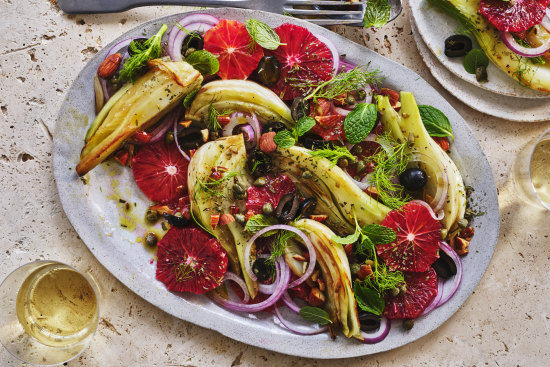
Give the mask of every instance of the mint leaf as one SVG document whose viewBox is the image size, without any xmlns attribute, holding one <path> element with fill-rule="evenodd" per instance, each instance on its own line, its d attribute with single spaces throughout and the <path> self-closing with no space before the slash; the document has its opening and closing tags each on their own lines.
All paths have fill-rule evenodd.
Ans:
<svg viewBox="0 0 550 367">
<path fill-rule="evenodd" d="M 354 243 L 358 240 L 360 235 L 360 231 L 356 231 L 356 232 L 352 234 L 345 237 L 335 236 L 331 237 L 332 242 L 339 243 L 337 244 L 345 245 Z"/>
<path fill-rule="evenodd" d="M 371 288 L 362 285 L 357 281 L 354 282 L 353 290 L 358 307 L 365 311 L 372 313 L 376 315 L 381 315 L 384 310 L 385 306 L 384 300 L 379 292 Z"/>
<path fill-rule="evenodd" d="M 366 255 L 368 256 L 370 254 L 375 253 L 375 246 L 373 242 L 366 236 L 365 235 L 361 236 L 362 240 L 361 241 L 357 243 L 355 250 L 356 255 L 357 254 Z"/>
<path fill-rule="evenodd" d="M 293 130 L 296 136 L 298 137 L 302 136 L 310 130 L 316 125 L 316 122 L 314 118 L 306 116 L 302 116 L 296 123 Z"/>
<path fill-rule="evenodd" d="M 300 309 L 299 314 L 305 319 L 312 322 L 316 323 L 320 325 L 326 325 L 332 323 L 329 314 L 324 310 L 317 307 L 305 306 Z"/>
<path fill-rule="evenodd" d="M 486 55 L 482 49 L 476 48 L 478 49 L 473 49 L 464 57 L 463 65 L 466 71 L 471 74 L 475 74 L 477 67 L 482 66 L 488 67 L 489 63 L 489 59 Z"/>
<path fill-rule="evenodd" d="M 368 237 L 371 242 L 376 245 L 389 243 L 393 242 L 396 238 L 396 232 L 392 229 L 381 225 L 375 224 L 370 224 L 363 227 L 362 230 L 363 234 Z"/>
<path fill-rule="evenodd" d="M 427 105 L 419 105 L 418 108 L 424 125 L 430 136 L 443 137 L 450 136 L 454 138 L 452 128 L 450 123 L 448 119 L 443 112 L 434 107 Z"/>
<path fill-rule="evenodd" d="M 196 96 L 200 89 L 196 89 L 190 92 L 184 97 L 183 104 L 186 109 L 190 107 L 195 97 Z"/>
<path fill-rule="evenodd" d="M 345 117 L 344 124 L 344 133 L 349 143 L 356 144 L 364 140 L 374 127 L 377 119 L 377 109 L 374 104 L 358 103 L 352 111 Z"/>
<path fill-rule="evenodd" d="M 366 28 L 373 27 L 381 27 L 385 25 L 389 20 L 390 15 L 391 7 L 388 0 L 367 0 L 365 7 L 363 22 L 363 26 Z"/>
<path fill-rule="evenodd" d="M 199 72 L 204 75 L 212 75 L 218 72 L 219 68 L 219 62 L 217 58 L 211 53 L 207 51 L 203 50 L 199 50 L 193 52 L 185 58 L 185 61 L 194 67 Z"/>
<path fill-rule="evenodd" d="M 250 217 L 245 226 L 245 230 L 251 234 L 255 233 L 266 227 L 277 224 L 277 220 L 275 218 L 266 216 L 262 214 L 257 214 Z"/>
<path fill-rule="evenodd" d="M 286 130 L 285 130 L 278 132 L 274 137 L 274 141 L 276 145 L 280 148 L 289 148 L 295 145 L 296 141 L 292 135 L 293 135 L 290 131 Z"/>
<path fill-rule="evenodd" d="M 245 22 L 245 26 L 247 30 L 253 41 L 258 44 L 262 47 L 266 49 L 273 50 L 277 49 L 281 44 L 279 35 L 270 27 L 266 24 L 258 20 L 250 18 Z"/>
</svg>

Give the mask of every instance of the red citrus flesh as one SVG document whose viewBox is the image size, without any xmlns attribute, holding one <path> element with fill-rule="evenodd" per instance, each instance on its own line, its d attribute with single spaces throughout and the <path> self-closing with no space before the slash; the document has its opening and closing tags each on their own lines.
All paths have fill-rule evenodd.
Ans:
<svg viewBox="0 0 550 367">
<path fill-rule="evenodd" d="M 438 291 L 437 276 L 434 270 L 430 268 L 427 272 L 418 273 L 412 272 L 408 272 L 404 273 L 406 285 L 406 292 L 395 297 L 386 296 L 386 306 L 383 314 L 390 319 L 414 319 L 420 316 L 424 310 L 433 300 L 437 295 Z"/>
<path fill-rule="evenodd" d="M 296 187 L 293 181 L 287 175 L 282 175 L 277 177 L 266 176 L 266 185 L 262 187 L 250 186 L 247 191 L 248 197 L 246 205 L 247 211 L 252 211 L 254 214 L 258 214 L 262 213 L 262 208 L 266 203 L 270 203 L 273 207 L 275 209 L 283 196 L 289 193 L 296 193 Z"/>
<path fill-rule="evenodd" d="M 198 294 L 203 294 L 221 285 L 227 269 L 228 261 L 227 255 L 217 239 L 209 237 L 204 231 L 193 228 L 180 228 L 172 227 L 158 244 L 156 278 L 165 284 L 170 291 L 187 292 Z"/>
<path fill-rule="evenodd" d="M 281 66 L 281 75 L 279 80 L 271 89 L 284 100 L 291 100 L 302 95 L 306 89 L 296 85 L 304 83 L 314 84 L 328 80 L 332 77 L 332 54 L 328 47 L 304 27 L 286 23 L 274 29 L 280 38 L 281 45 L 275 51 L 265 51 L 268 53 L 276 56 Z"/>
<path fill-rule="evenodd" d="M 495 0 L 481 0 L 480 14 L 484 15 L 498 30 L 506 32 L 520 32 L 528 29 L 533 26 L 541 23 L 545 15 L 550 0 L 515 0 L 511 1 Z"/>
<path fill-rule="evenodd" d="M 439 257 L 438 252 L 442 226 L 439 221 L 434 219 L 427 208 L 417 203 L 411 202 L 396 210 L 391 211 L 381 224 L 392 229 L 396 232 L 396 240 L 392 243 L 377 246 L 377 254 L 383 259 L 390 270 L 412 271 L 417 272 L 424 272 L 428 270 L 433 262 Z"/>
<path fill-rule="evenodd" d="M 150 200 L 165 203 L 173 202 L 183 195 L 187 190 L 188 161 L 182 156 L 174 143 L 168 145 L 161 141 L 160 142 L 142 147 L 134 157 L 132 167 L 135 180 L 138 186 L 141 190 Z"/>
<path fill-rule="evenodd" d="M 312 129 L 313 132 L 320 136 L 325 140 L 329 141 L 338 140 L 345 140 L 345 135 L 343 125 L 345 116 L 339 114 L 335 111 L 333 103 L 329 100 L 320 97 L 316 102 L 311 104 L 310 111 L 310 116 L 316 120 L 316 124 Z"/>
<path fill-rule="evenodd" d="M 220 66 L 217 74 L 223 79 L 247 79 L 251 73 L 255 70 L 264 54 L 263 49 L 259 46 L 251 47 L 252 39 L 243 24 L 234 20 L 221 20 L 217 25 L 206 32 L 203 37 L 204 41 L 204 49 L 217 56 Z"/>
</svg>

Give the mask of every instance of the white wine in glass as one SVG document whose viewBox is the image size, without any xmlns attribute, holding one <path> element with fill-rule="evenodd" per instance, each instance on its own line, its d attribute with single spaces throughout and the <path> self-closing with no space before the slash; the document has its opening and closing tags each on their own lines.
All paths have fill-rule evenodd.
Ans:
<svg viewBox="0 0 550 367">
<path fill-rule="evenodd" d="M 541 201 L 546 207 L 550 208 L 550 136 L 546 136 L 539 140 L 535 146 L 532 154 L 530 170 L 531 170 L 531 177 L 534 190 Z"/>
</svg>

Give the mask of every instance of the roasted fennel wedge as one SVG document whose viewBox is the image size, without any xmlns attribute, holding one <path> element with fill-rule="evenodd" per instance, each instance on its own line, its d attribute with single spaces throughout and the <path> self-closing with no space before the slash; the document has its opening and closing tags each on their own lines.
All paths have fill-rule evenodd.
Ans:
<svg viewBox="0 0 550 367">
<path fill-rule="evenodd" d="M 76 168 L 78 174 L 83 175 L 105 160 L 137 132 L 148 128 L 153 125 L 180 102 L 183 97 L 200 86 L 203 79 L 200 73 L 191 66 L 185 62 L 173 62 L 156 59 L 148 63 L 150 70 L 132 85 L 123 87 L 123 93 L 117 94 L 112 103 L 108 102 L 103 108 L 107 113 L 102 110 L 90 128 L 90 132 L 86 136 L 87 141 L 81 153 L 80 161 Z"/>
<path fill-rule="evenodd" d="M 423 162 L 422 168 L 428 176 L 428 183 L 426 187 L 434 191 L 439 189 L 444 190 L 444 182 L 441 178 L 442 171 L 447 175 L 448 183 L 447 199 L 443 205 L 444 216 L 442 220 L 443 225 L 448 231 L 464 216 L 466 205 L 466 197 L 464 184 L 461 174 L 453 161 L 429 135 L 423 124 L 417 104 L 412 93 L 408 92 L 400 92 L 401 109 L 398 114 L 391 106 L 387 96 L 377 96 L 377 106 L 381 116 L 381 122 L 384 126 L 398 142 L 409 141 L 414 152 Z"/>
<path fill-rule="evenodd" d="M 245 280 L 252 299 L 256 296 L 258 289 L 257 283 L 250 279 L 244 267 L 244 249 L 251 236 L 236 222 L 232 222 L 226 225 L 212 226 L 211 221 L 212 216 L 230 212 L 230 207 L 239 204 L 239 200 L 234 197 L 233 185 L 239 185 L 245 190 L 249 187 L 251 179 L 246 172 L 246 152 L 243 135 L 234 135 L 206 143 L 197 150 L 191 159 L 188 170 L 188 188 L 193 215 L 202 225 L 218 239 L 228 255 L 232 270 L 237 274 L 242 275 Z M 221 168 L 225 171 L 221 179 L 212 181 L 211 176 L 213 169 Z"/>
<path fill-rule="evenodd" d="M 329 215 L 326 224 L 341 236 L 354 232 L 355 228 L 354 215 L 361 226 L 374 223 L 379 224 L 392 209 L 377 201 L 361 190 L 345 172 L 339 166 L 333 166 L 329 160 L 325 158 L 310 156 L 310 150 L 302 147 L 293 146 L 287 149 L 277 149 L 272 155 L 273 163 L 281 173 L 286 174 L 295 181 L 298 190 L 310 197 L 315 197 L 317 200 L 316 213 Z M 309 179 L 304 179 L 302 174 L 308 170 L 313 176 Z"/>
<path fill-rule="evenodd" d="M 326 294 L 327 298 L 324 307 L 329 314 L 333 323 L 341 326 L 343 334 L 347 337 L 354 337 L 362 340 L 355 298 L 352 288 L 351 279 L 351 274 L 348 259 L 344 249 L 342 245 L 330 241 L 335 235 L 333 231 L 323 224 L 311 219 L 302 219 L 297 221 L 293 225 L 297 228 L 302 230 L 311 241 L 315 249 L 317 256 L 317 264 L 319 264 L 323 278 L 326 284 Z M 298 241 L 300 237 L 296 237 Z"/>
</svg>

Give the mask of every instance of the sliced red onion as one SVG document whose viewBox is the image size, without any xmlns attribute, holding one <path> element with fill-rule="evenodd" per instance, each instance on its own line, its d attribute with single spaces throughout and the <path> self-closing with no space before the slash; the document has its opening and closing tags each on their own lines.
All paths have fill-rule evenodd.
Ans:
<svg viewBox="0 0 550 367">
<path fill-rule="evenodd" d="M 443 286 L 444 282 L 442 278 L 438 278 L 438 292 L 436 296 L 433 300 L 426 308 L 421 315 L 421 316 L 425 315 L 429 313 L 438 306 L 443 294 Z"/>
<path fill-rule="evenodd" d="M 227 271 L 224 278 L 224 282 L 227 281 L 232 281 L 236 283 L 242 290 L 244 295 L 243 298 L 243 302 L 246 303 L 250 300 L 250 297 L 245 281 L 241 278 L 235 274 L 229 271 Z"/>
<path fill-rule="evenodd" d="M 550 32 L 550 8 L 547 8 L 546 10 L 546 14 L 541 23 L 541 26 L 545 28 L 547 32 Z"/>
<path fill-rule="evenodd" d="M 289 292 L 285 292 L 281 298 L 282 300 L 289 309 L 296 313 L 299 313 L 300 309 L 300 308 L 292 299 L 288 293 Z"/>
<path fill-rule="evenodd" d="M 527 57 L 531 58 L 540 56 L 550 51 L 550 39 L 546 40 L 542 44 L 541 46 L 534 48 L 530 48 L 522 46 L 516 41 L 512 33 L 508 32 L 501 32 L 500 37 L 501 39 L 509 49 L 515 53 L 520 56 Z"/>
<path fill-rule="evenodd" d="M 148 142 L 144 143 L 134 139 L 131 139 L 131 143 L 137 145 L 146 145 L 153 144 L 163 139 L 165 134 L 172 128 L 175 122 L 177 123 L 181 111 L 179 108 L 175 108 L 160 121 L 149 133 L 151 138 Z"/>
<path fill-rule="evenodd" d="M 181 149 L 178 139 L 178 119 L 175 119 L 174 122 L 173 126 L 174 140 L 176 144 L 178 150 L 182 155 L 183 157 L 189 161 L 190 161 L 191 158 Z"/>
<path fill-rule="evenodd" d="M 252 271 L 250 263 L 250 253 L 252 245 L 257 238 L 266 233 L 275 230 L 286 230 L 295 233 L 302 239 L 308 250 L 309 254 L 309 263 L 305 272 L 302 276 L 291 283 L 287 288 L 292 288 L 302 283 L 310 277 L 313 272 L 316 262 L 316 252 L 309 238 L 300 230 L 292 226 L 279 224 L 266 227 L 254 234 L 247 243 L 244 250 L 244 260 L 245 270 L 252 280 L 257 281 L 257 277 Z"/>
<path fill-rule="evenodd" d="M 169 40 L 167 50 L 168 48 L 168 53 L 172 61 L 180 61 L 183 59 L 181 54 L 181 50 L 184 39 L 186 38 L 189 32 L 194 32 L 203 33 L 212 28 L 212 25 L 204 23 L 191 23 L 184 27 L 187 32 L 180 30 L 174 37 L 173 39 Z"/>
<path fill-rule="evenodd" d="M 350 179 L 363 191 L 367 189 L 370 185 L 369 186 L 368 182 L 361 182 L 364 180 L 359 181 L 355 180 L 346 170 L 344 170 Z"/>
<path fill-rule="evenodd" d="M 339 62 L 340 66 L 340 70 L 337 72 L 347 72 L 355 68 L 357 65 L 353 63 L 348 61 L 344 58 L 340 58 Z"/>
<path fill-rule="evenodd" d="M 335 73 L 338 73 L 338 69 L 340 64 L 340 57 L 337 49 L 335 45 L 327 38 L 321 35 L 319 35 L 315 34 L 315 38 L 316 37 L 328 47 L 332 54 L 333 62 L 333 69 Z"/>
<path fill-rule="evenodd" d="M 264 301 L 254 304 L 246 304 L 225 299 L 215 292 L 211 292 L 210 296 L 215 302 L 228 309 L 233 311 L 256 312 L 261 311 L 275 304 L 281 297 L 288 287 L 290 279 L 290 269 L 282 257 L 276 261 L 276 270 L 279 275 L 278 277 L 279 281 L 275 292 Z"/>
<path fill-rule="evenodd" d="M 170 44 L 174 38 L 182 30 L 177 27 L 177 24 L 185 28 L 187 26 L 192 23 L 203 23 L 211 25 L 216 25 L 219 21 L 219 19 L 211 15 L 203 13 L 197 13 L 191 14 L 186 16 L 178 21 L 176 25 L 172 28 L 169 35 L 168 42 Z"/>
<path fill-rule="evenodd" d="M 369 104 L 373 102 L 373 90 L 371 86 L 369 85 L 368 85 L 364 88 L 365 94 L 366 92 L 366 97 L 364 101 L 362 102 Z"/>
<path fill-rule="evenodd" d="M 234 130 L 239 127 L 245 134 L 245 144 L 247 149 L 251 149 L 257 146 L 259 142 L 259 136 L 261 133 L 261 128 L 258 120 L 255 114 L 248 114 L 240 112 L 236 112 L 230 115 L 230 122 L 223 128 L 222 132 L 222 136 L 230 136 L 234 134 Z"/>
<path fill-rule="evenodd" d="M 352 111 L 341 107 L 334 106 L 334 111 L 340 115 L 345 116 L 346 116 Z"/>
<path fill-rule="evenodd" d="M 280 313 L 277 306 L 275 305 L 274 307 L 276 315 L 283 326 L 284 326 L 292 332 L 299 335 L 305 335 L 303 336 L 312 335 L 316 335 L 327 331 L 328 327 L 326 326 L 322 328 L 309 331 L 303 331 L 294 326 L 290 324 L 290 322 L 284 319 Z"/>
<path fill-rule="evenodd" d="M 378 330 L 372 333 L 368 333 L 361 331 L 361 335 L 363 336 L 363 343 L 368 344 L 374 344 L 379 342 L 385 339 L 389 332 L 391 327 L 391 320 L 389 320 L 385 317 L 382 316 L 380 326 Z"/>
<path fill-rule="evenodd" d="M 440 221 L 442 220 L 444 216 L 444 212 L 442 210 L 438 212 L 438 215 L 436 215 L 436 214 L 430 205 L 424 201 L 420 200 L 413 200 L 410 202 L 414 202 L 419 204 L 423 206 L 429 210 L 430 214 L 434 220 Z"/>
<path fill-rule="evenodd" d="M 456 265 L 457 269 L 457 273 L 452 278 L 445 281 L 443 285 L 442 295 L 440 300 L 437 305 L 437 307 L 441 306 L 450 300 L 454 295 L 458 289 L 460 285 L 462 279 L 463 273 L 463 267 L 462 262 L 460 258 L 456 252 L 444 241 L 440 241 L 440 249 L 444 251 L 448 256 L 452 258 Z"/>
<path fill-rule="evenodd" d="M 420 153 L 419 152 L 415 158 L 414 156 L 409 160 L 412 162 L 424 162 L 425 163 L 427 159 L 431 159 L 435 163 L 437 164 L 440 171 L 441 177 L 436 177 L 437 183 L 438 188 L 434 197 L 429 204 L 433 209 L 434 212 L 440 214 L 440 212 L 443 208 L 446 202 L 448 196 L 449 188 L 449 180 L 448 176 L 447 171 L 440 163 L 425 155 Z M 440 179 L 442 184 L 440 185 L 439 183 Z"/>
</svg>

